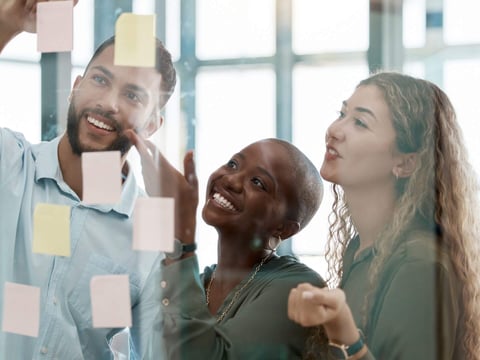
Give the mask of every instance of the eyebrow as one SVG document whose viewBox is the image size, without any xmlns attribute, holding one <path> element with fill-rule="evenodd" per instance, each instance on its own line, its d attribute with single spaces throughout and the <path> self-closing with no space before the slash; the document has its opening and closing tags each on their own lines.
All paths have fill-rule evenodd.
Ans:
<svg viewBox="0 0 480 360">
<path fill-rule="evenodd" d="M 377 119 L 375 115 L 374 112 L 367 108 L 361 107 L 355 107 L 354 110 L 359 112 L 368 114 L 372 116 L 376 121 Z M 348 104 L 347 101 L 344 100 L 342 103 L 343 103 L 343 106 L 348 108 Z"/>
<path fill-rule="evenodd" d="M 114 78 L 113 73 L 108 70 L 108 69 L 103 66 L 99 65 L 95 66 L 91 68 L 94 69 L 101 71 L 106 76 L 110 79 L 112 79 Z"/>
<path fill-rule="evenodd" d="M 142 96 L 148 99 L 149 98 L 148 93 L 145 89 L 137 85 L 132 83 L 128 83 L 126 86 L 127 89 L 141 93 L 141 97 Z M 101 72 L 107 77 L 111 80 L 115 78 L 112 72 L 103 66 L 99 65 L 92 67 L 92 69 L 95 69 Z"/>
</svg>

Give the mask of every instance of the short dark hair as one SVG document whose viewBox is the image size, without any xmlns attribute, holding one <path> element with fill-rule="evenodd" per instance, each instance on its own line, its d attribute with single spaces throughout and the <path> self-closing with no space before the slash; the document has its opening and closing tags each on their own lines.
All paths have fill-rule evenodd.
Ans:
<svg viewBox="0 0 480 360">
<path fill-rule="evenodd" d="M 156 43 L 156 52 L 155 69 L 162 75 L 159 104 L 160 108 L 163 108 L 173 93 L 176 85 L 176 71 L 174 67 L 171 54 L 165 47 L 162 41 L 155 37 Z M 115 36 L 112 36 L 104 41 L 98 46 L 89 62 L 88 63 L 85 72 L 87 71 L 93 61 L 108 47 L 115 44 Z"/>
</svg>

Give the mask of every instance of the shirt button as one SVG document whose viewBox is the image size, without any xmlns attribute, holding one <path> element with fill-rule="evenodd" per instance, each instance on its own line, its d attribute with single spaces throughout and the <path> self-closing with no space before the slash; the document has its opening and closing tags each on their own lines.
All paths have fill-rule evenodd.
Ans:
<svg viewBox="0 0 480 360">
<path fill-rule="evenodd" d="M 161 281 L 160 284 L 161 288 L 165 289 L 167 285 L 167 282 L 165 281 Z"/>
<path fill-rule="evenodd" d="M 48 348 L 46 347 L 42 347 L 40 351 L 42 354 L 47 354 L 48 352 Z"/>
<path fill-rule="evenodd" d="M 57 305 L 57 299 L 54 295 L 53 300 L 53 304 L 56 305 Z"/>
<path fill-rule="evenodd" d="M 168 298 L 164 298 L 162 301 L 162 303 L 164 306 L 168 306 L 169 304 L 169 299 Z"/>
</svg>

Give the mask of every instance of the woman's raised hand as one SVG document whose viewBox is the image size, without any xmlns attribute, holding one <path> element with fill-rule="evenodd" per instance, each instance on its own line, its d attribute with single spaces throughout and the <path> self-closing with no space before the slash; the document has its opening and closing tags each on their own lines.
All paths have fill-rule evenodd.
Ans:
<svg viewBox="0 0 480 360">
<path fill-rule="evenodd" d="M 193 152 L 189 151 L 185 156 L 184 161 L 184 174 L 181 173 L 172 165 L 168 161 L 154 144 L 148 140 L 142 138 L 132 131 L 128 131 L 126 134 L 137 149 L 141 158 L 142 172 L 144 179 L 146 191 L 151 197 L 170 197 L 175 199 L 175 236 L 185 243 L 193 243 L 196 221 L 196 212 L 198 204 L 198 183 L 193 156 Z"/>
</svg>

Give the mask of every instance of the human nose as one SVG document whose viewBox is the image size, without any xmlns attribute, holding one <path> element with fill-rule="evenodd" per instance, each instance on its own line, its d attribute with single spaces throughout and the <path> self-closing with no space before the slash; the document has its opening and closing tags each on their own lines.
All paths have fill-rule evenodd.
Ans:
<svg viewBox="0 0 480 360">
<path fill-rule="evenodd" d="M 345 135 L 342 122 L 338 120 L 336 120 L 327 128 L 326 135 L 326 139 L 325 139 L 327 143 L 331 140 L 342 141 L 345 137 Z"/>
<path fill-rule="evenodd" d="M 117 92 L 113 90 L 106 91 L 102 96 L 97 99 L 97 102 L 96 107 L 101 109 L 106 112 L 111 113 L 117 113 L 119 110 L 119 98 Z"/>
<path fill-rule="evenodd" d="M 243 177 L 242 174 L 238 173 L 232 174 L 228 174 L 224 176 L 224 182 L 225 186 L 227 189 L 237 193 L 240 193 L 242 190 Z"/>
</svg>

